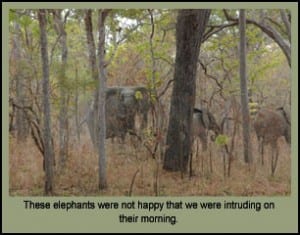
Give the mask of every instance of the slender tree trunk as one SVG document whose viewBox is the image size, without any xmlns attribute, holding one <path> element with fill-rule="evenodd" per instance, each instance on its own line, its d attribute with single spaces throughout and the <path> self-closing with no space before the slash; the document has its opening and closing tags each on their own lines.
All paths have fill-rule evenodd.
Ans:
<svg viewBox="0 0 300 235">
<path fill-rule="evenodd" d="M 98 87 L 98 70 L 96 62 L 96 52 L 95 43 L 93 35 L 92 16 L 92 11 L 93 10 L 90 9 L 86 10 L 84 19 L 85 23 L 87 41 L 89 56 L 89 60 L 90 68 L 92 73 L 92 77 L 96 84 L 96 87 L 94 95 L 94 101 L 92 107 L 90 107 L 88 120 L 87 121 L 90 134 L 95 150 L 97 147 L 96 142 L 97 144 L 96 136 L 97 138 L 96 127 L 97 123 L 96 123 L 98 111 L 99 90 Z"/>
<path fill-rule="evenodd" d="M 68 53 L 67 42 L 67 36 L 66 32 L 64 28 L 64 23 L 61 17 L 61 10 L 53 10 L 54 24 L 54 28 L 59 38 L 59 42 L 61 47 L 61 59 L 62 57 L 60 72 L 59 76 L 60 96 L 60 102 L 59 125 L 59 163 L 60 169 L 64 169 L 65 164 L 68 153 L 68 141 L 69 137 L 68 136 L 68 112 L 67 99 L 68 99 L 67 95 L 68 93 L 66 83 L 66 77 L 67 57 Z"/>
<path fill-rule="evenodd" d="M 105 149 L 106 129 L 105 106 L 106 94 L 105 96 L 106 86 L 105 59 L 105 21 L 108 11 L 109 10 L 99 10 L 98 15 L 98 24 L 99 42 L 98 46 L 99 70 L 99 99 L 98 98 L 99 107 L 97 124 L 97 134 L 100 136 L 97 142 L 99 159 L 99 190 L 107 188 L 106 169 L 106 153 Z"/>
<path fill-rule="evenodd" d="M 49 89 L 49 65 L 48 58 L 47 39 L 47 35 L 46 28 L 47 24 L 46 17 L 46 10 L 41 8 L 38 12 L 38 16 L 40 29 L 41 56 L 42 61 L 43 79 L 43 98 L 44 120 L 44 152 L 45 172 L 46 176 L 45 177 L 45 195 L 49 195 L 53 193 L 53 168 L 54 158 L 52 146 L 51 141 L 51 130 L 50 105 L 49 98 L 50 100 Z"/>
<path fill-rule="evenodd" d="M 245 27 L 246 23 L 245 14 L 245 10 L 240 10 L 239 26 L 240 36 L 240 78 L 241 96 L 241 100 L 243 123 L 243 132 L 244 152 L 244 156 L 245 162 L 250 163 L 252 162 L 251 146 L 250 131 L 250 119 L 248 105 L 248 93 L 247 86 L 246 65 L 246 48 Z"/>
<path fill-rule="evenodd" d="M 80 143 L 80 129 L 81 129 L 79 113 L 79 89 L 78 85 L 76 85 L 75 92 L 75 99 L 74 97 L 75 105 L 75 118 L 76 132 L 78 143 Z M 75 72 L 75 83 L 78 84 L 78 70 L 77 65 L 76 63 Z"/>
<path fill-rule="evenodd" d="M 16 82 L 16 95 L 17 103 L 22 106 L 25 106 L 25 86 L 24 75 L 23 77 L 22 72 L 21 65 L 22 67 L 21 58 L 21 51 L 20 39 L 21 41 L 20 33 L 21 33 L 19 24 L 15 22 L 14 28 L 15 26 L 15 34 L 13 38 L 13 48 L 12 52 L 15 64 L 15 77 L 14 75 Z M 23 109 L 17 109 L 16 112 L 16 120 L 17 140 L 20 141 L 24 141 L 28 134 L 28 123 L 26 120 L 25 114 Z"/>
<path fill-rule="evenodd" d="M 173 87 L 173 91 L 171 99 L 170 119 L 167 136 L 167 148 L 165 153 L 164 164 L 163 168 L 172 171 L 186 171 L 191 148 L 192 139 L 191 132 L 191 127 L 195 97 L 196 76 L 197 64 L 202 36 L 204 33 L 210 14 L 210 10 L 180 10 L 177 17 L 176 34 L 176 62 Z"/>
<path fill-rule="evenodd" d="M 104 54 L 105 48 L 105 19 L 109 11 L 110 10 L 99 10 L 98 21 L 99 42 L 98 47 L 98 69 L 96 63 L 96 55 L 95 44 L 93 35 L 92 22 L 92 11 L 90 9 L 86 11 L 84 20 L 85 22 L 87 41 L 89 53 L 89 60 L 92 73 L 92 76 L 96 83 L 96 88 L 94 96 L 93 108 L 90 110 L 88 120 L 88 125 L 92 141 L 96 150 L 98 150 L 99 160 L 99 190 L 107 188 L 106 171 L 106 158 L 105 147 L 106 131 L 105 108 L 105 95 L 106 85 L 105 62 Z"/>
</svg>

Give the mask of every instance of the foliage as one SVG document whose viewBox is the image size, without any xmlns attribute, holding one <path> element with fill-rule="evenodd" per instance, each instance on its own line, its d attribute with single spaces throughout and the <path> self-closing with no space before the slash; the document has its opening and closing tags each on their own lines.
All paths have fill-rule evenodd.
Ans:
<svg viewBox="0 0 300 235">
<path fill-rule="evenodd" d="M 220 135 L 217 136 L 215 140 L 215 143 L 220 146 L 226 146 L 224 145 L 228 144 L 228 137 L 225 135 L 220 134 Z"/>
</svg>

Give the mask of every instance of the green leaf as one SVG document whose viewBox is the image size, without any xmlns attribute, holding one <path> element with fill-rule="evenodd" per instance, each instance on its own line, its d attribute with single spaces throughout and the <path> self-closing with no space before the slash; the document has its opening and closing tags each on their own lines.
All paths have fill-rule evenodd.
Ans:
<svg viewBox="0 0 300 235">
<path fill-rule="evenodd" d="M 220 146 L 223 146 L 227 144 L 228 142 L 228 137 L 225 135 L 221 135 L 223 134 L 219 135 L 218 135 L 215 140 L 215 143 Z"/>
<path fill-rule="evenodd" d="M 135 93 L 135 97 L 137 100 L 141 100 L 143 97 L 142 93 L 140 91 L 136 91 Z"/>
</svg>

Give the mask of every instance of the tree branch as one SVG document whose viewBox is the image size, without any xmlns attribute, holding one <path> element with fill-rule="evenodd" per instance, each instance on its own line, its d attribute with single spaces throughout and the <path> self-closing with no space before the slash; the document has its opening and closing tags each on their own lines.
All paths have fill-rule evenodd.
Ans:
<svg viewBox="0 0 300 235">
<path fill-rule="evenodd" d="M 284 23 L 286 28 L 286 32 L 288 36 L 290 43 L 291 41 L 291 24 L 286 13 L 283 9 L 280 9 L 280 11 L 281 17 Z"/>
<path fill-rule="evenodd" d="M 202 39 L 202 43 L 212 36 L 213 35 L 221 31 L 226 28 L 238 25 L 238 22 L 232 22 L 232 23 L 221 25 L 211 25 L 206 27 L 210 27 L 210 28 L 204 35 Z"/>
<path fill-rule="evenodd" d="M 219 82 L 217 77 L 214 76 L 207 73 L 207 66 L 205 66 L 199 59 L 198 61 L 201 66 L 203 70 L 205 75 L 210 78 L 214 80 L 219 88 L 219 90 L 214 93 L 220 92 L 220 96 L 225 100 L 225 97 L 223 95 L 223 84 Z"/>
<path fill-rule="evenodd" d="M 291 66 L 291 52 L 290 43 L 286 42 L 280 33 L 274 28 L 262 22 L 258 22 L 252 19 L 246 19 L 246 23 L 248 24 L 252 24 L 258 27 L 259 28 L 266 34 L 276 42 L 281 49 L 285 55 L 287 59 L 289 66 Z M 228 21 L 238 22 L 238 20 L 239 19 L 231 17 L 225 8 L 223 11 L 225 16 Z"/>
<path fill-rule="evenodd" d="M 170 79 L 172 80 L 169 80 L 162 92 L 158 95 L 158 99 L 160 99 L 160 97 L 162 97 L 168 89 L 170 85 L 174 80 L 175 79 Z"/>
</svg>

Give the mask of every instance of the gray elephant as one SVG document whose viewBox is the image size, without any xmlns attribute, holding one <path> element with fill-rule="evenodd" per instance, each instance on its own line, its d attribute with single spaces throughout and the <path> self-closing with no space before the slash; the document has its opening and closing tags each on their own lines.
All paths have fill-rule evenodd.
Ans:
<svg viewBox="0 0 300 235">
<path fill-rule="evenodd" d="M 120 137 L 124 143 L 127 132 L 132 135 L 137 135 L 137 132 L 146 127 L 148 119 L 148 113 L 151 105 L 150 104 L 149 93 L 146 87 L 140 86 L 134 87 L 110 87 L 106 89 L 106 138 Z M 87 116 L 87 121 L 91 137 L 94 145 L 95 143 L 95 136 L 96 132 L 95 123 L 95 115 L 94 111 L 91 107 Z M 140 120 L 140 124 L 138 130 L 136 127 L 136 122 L 137 116 L 141 116 Z"/>
<path fill-rule="evenodd" d="M 129 125 L 130 126 L 133 117 L 137 114 L 142 116 L 140 124 L 141 128 L 145 128 L 146 125 L 148 120 L 148 112 L 150 108 L 150 99 L 149 92 L 146 87 L 138 86 L 136 87 L 123 87 L 120 94 L 121 102 L 124 105 L 128 119 Z"/>
</svg>

